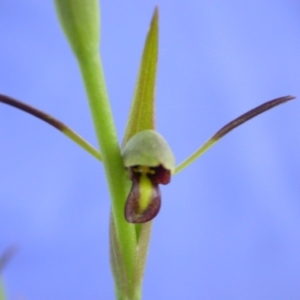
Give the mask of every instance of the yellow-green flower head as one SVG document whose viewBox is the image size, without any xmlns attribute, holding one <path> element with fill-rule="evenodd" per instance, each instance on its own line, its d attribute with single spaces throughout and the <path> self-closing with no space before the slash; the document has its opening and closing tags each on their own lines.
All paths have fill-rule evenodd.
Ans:
<svg viewBox="0 0 300 300">
<path fill-rule="evenodd" d="M 125 209 L 125 217 L 128 222 L 135 223 L 142 223 L 147 222 L 154 218 L 159 211 L 161 204 L 161 197 L 158 184 L 168 184 L 171 179 L 171 175 L 174 171 L 175 165 L 175 161 L 174 156 L 169 146 L 163 137 L 154 130 L 146 130 L 138 133 L 131 138 L 125 146 L 122 153 L 125 167 L 128 169 L 130 178 L 133 182 L 132 187 L 126 202 Z"/>
</svg>

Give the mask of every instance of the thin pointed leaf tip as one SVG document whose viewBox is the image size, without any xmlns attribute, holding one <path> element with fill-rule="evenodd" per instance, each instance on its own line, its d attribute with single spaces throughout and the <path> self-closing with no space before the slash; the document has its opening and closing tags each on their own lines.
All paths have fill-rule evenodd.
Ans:
<svg viewBox="0 0 300 300">
<path fill-rule="evenodd" d="M 125 217 L 128 222 L 133 223 L 144 223 L 153 219 L 159 212 L 161 204 L 161 196 L 159 188 L 159 184 L 167 184 L 171 181 L 171 176 L 174 172 L 175 162 L 174 156 L 169 146 L 163 137 L 154 130 L 145 130 L 139 132 L 131 138 L 125 146 L 122 152 L 124 164 L 128 171 L 130 179 L 132 180 L 132 187 L 127 199 L 125 207 Z"/>
<path fill-rule="evenodd" d="M 159 26 L 158 21 L 158 8 L 156 8 L 154 12 L 144 46 L 143 52 L 140 64 L 138 76 L 135 88 L 133 100 L 131 106 L 129 117 L 123 142 L 123 146 L 132 137 L 137 133 L 141 131 L 155 128 L 155 91 L 157 71 L 158 53 Z"/>
</svg>

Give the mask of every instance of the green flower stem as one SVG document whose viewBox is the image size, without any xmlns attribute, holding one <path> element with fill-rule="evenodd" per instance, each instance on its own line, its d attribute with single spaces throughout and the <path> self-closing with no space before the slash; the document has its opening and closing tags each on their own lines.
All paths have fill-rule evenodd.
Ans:
<svg viewBox="0 0 300 300">
<path fill-rule="evenodd" d="M 130 188 L 129 180 L 123 164 L 112 114 L 107 93 L 106 88 L 99 51 L 99 43 L 100 39 L 99 4 L 99 0 L 55 0 L 56 7 L 60 22 L 72 49 L 79 63 L 87 94 L 96 133 L 101 152 L 112 203 L 112 208 L 115 236 L 112 242 L 118 246 L 116 253 L 122 257 L 116 264 L 124 264 L 121 270 L 125 269 L 129 284 L 133 275 L 136 245 L 136 237 L 134 225 L 126 223 L 124 216 L 124 211 L 125 201 Z M 122 299 L 126 299 L 126 295 L 119 285 L 117 280 L 115 280 L 118 298 Z M 113 257 L 120 257 L 116 255 Z"/>
<path fill-rule="evenodd" d="M 264 103 L 254 108 L 238 117 L 224 126 L 218 131 L 214 135 L 189 157 L 181 163 L 175 168 L 175 173 L 179 172 L 188 166 L 192 163 L 217 142 L 223 137 L 231 131 L 242 124 L 262 113 L 288 101 L 295 99 L 295 96 L 285 96 L 283 97 L 277 98 Z"/>
<path fill-rule="evenodd" d="M 128 277 L 131 278 L 133 271 L 135 254 L 136 240 L 134 225 L 127 223 L 124 217 L 124 209 L 125 201 L 129 191 L 129 181 L 123 164 L 112 115 L 106 90 L 100 59 L 97 54 L 95 57 L 79 61 L 80 66 L 88 97 L 92 115 L 100 147 L 112 201 L 112 208 L 116 230 Z"/>
</svg>

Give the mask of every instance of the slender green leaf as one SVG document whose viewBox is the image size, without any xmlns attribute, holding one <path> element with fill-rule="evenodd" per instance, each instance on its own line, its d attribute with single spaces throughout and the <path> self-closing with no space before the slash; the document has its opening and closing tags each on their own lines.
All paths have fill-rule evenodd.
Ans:
<svg viewBox="0 0 300 300">
<path fill-rule="evenodd" d="M 188 166 L 214 145 L 217 142 L 228 133 L 234 129 L 247 121 L 264 112 L 288 101 L 295 99 L 295 97 L 291 96 L 285 96 L 271 100 L 249 111 L 230 122 L 223 127 L 217 132 L 206 142 L 197 150 L 190 156 L 176 167 L 175 172 L 176 174 Z"/>
</svg>

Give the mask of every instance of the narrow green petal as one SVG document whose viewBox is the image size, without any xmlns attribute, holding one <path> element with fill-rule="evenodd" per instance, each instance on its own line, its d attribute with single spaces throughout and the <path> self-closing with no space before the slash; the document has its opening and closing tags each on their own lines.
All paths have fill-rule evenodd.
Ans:
<svg viewBox="0 0 300 300">
<path fill-rule="evenodd" d="M 175 173 L 179 172 L 188 166 L 192 163 L 205 152 L 213 146 L 217 142 L 228 133 L 234 129 L 247 121 L 264 112 L 288 101 L 295 99 L 295 97 L 291 96 L 286 96 L 284 97 L 280 97 L 262 104 L 255 108 L 249 111 L 230 122 L 224 126 L 217 132 L 206 142 L 197 150 L 190 156 L 175 168 Z"/>
<path fill-rule="evenodd" d="M 148 129 L 155 129 L 155 96 L 156 76 L 158 56 L 158 9 L 156 8 L 154 12 L 146 40 L 143 52 L 137 81 L 127 126 L 123 142 L 123 145 L 134 135 L 140 131 Z"/>
<path fill-rule="evenodd" d="M 4 95 L 0 94 L 0 102 L 14 107 L 26 112 L 44 121 L 60 131 L 96 158 L 101 161 L 101 155 L 97 149 L 96 149 L 70 128 L 60 121 L 49 115 L 25 103 L 19 101 L 11 97 Z"/>
</svg>

